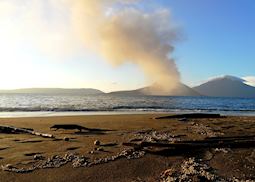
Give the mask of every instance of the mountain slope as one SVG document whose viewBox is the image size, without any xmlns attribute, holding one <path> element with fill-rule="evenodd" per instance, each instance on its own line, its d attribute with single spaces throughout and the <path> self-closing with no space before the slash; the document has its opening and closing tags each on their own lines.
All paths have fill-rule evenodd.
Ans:
<svg viewBox="0 0 255 182">
<path fill-rule="evenodd" d="M 44 94 L 89 94 L 87 95 L 96 94 L 101 94 L 105 93 L 101 91 L 96 89 L 86 88 L 76 89 L 72 89 L 54 88 L 24 88 L 24 89 L 6 90 L 0 90 L 0 93 L 27 93 Z"/>
<path fill-rule="evenodd" d="M 201 95 L 194 90 L 186 85 L 179 83 L 177 87 L 170 92 L 166 93 L 160 93 L 159 89 L 155 89 L 155 87 L 154 86 L 150 86 L 134 90 L 122 91 L 118 91 L 109 93 L 109 94 L 118 95 L 157 95 L 174 96 L 199 96 Z"/>
<path fill-rule="evenodd" d="M 226 75 L 228 76 L 219 77 L 215 79 L 213 79 L 199 86 L 192 88 L 203 95 L 217 97 L 236 97 L 251 98 L 255 98 L 255 87 L 253 87 L 244 83 L 246 81 L 237 77 Z"/>
</svg>

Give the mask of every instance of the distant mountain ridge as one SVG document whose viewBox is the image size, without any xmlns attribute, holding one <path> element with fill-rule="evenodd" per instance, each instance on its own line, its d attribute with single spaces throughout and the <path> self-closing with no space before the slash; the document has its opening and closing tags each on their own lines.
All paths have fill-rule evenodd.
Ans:
<svg viewBox="0 0 255 182">
<path fill-rule="evenodd" d="M 201 94 L 200 94 L 191 88 L 184 84 L 180 83 L 179 83 L 175 89 L 171 90 L 171 92 L 162 94 L 159 92 L 155 91 L 155 88 L 154 90 L 153 85 L 151 86 L 145 87 L 138 89 L 134 90 L 120 91 L 111 92 L 108 94 L 117 95 L 157 95 L 174 96 L 201 96 Z"/>
<path fill-rule="evenodd" d="M 193 87 L 194 90 L 202 94 L 203 95 L 214 97 L 231 97 L 250 98 L 255 98 L 255 87 L 248 85 L 245 83 L 246 81 L 240 78 L 228 75 L 224 76 L 223 76 L 212 79 L 207 82 L 195 87 Z"/>
<path fill-rule="evenodd" d="M 233 76 L 228 75 L 224 76 L 217 77 L 206 82 L 198 86 L 191 88 L 185 84 L 178 82 L 177 87 L 169 92 L 164 93 L 160 92 L 160 86 L 156 84 L 138 89 L 132 90 L 118 91 L 106 93 L 97 89 L 89 88 L 79 88 L 75 89 L 63 88 L 29 88 L 9 90 L 0 90 L 0 93 L 17 93 L 28 94 L 32 93 L 37 94 L 72 94 L 93 95 L 100 94 L 119 95 L 124 96 L 122 95 L 134 96 L 149 95 L 180 96 L 198 96 L 221 97 L 228 97 L 251 98 L 255 98 L 255 87 L 246 84 L 246 80 Z"/>
<path fill-rule="evenodd" d="M 4 90 L 0 90 L 0 93 L 24 93 L 24 94 L 28 93 L 45 94 L 90 94 L 88 95 L 95 94 L 101 94 L 105 93 L 97 89 L 87 88 L 74 89 L 58 88 L 24 88 L 22 89 Z"/>
</svg>

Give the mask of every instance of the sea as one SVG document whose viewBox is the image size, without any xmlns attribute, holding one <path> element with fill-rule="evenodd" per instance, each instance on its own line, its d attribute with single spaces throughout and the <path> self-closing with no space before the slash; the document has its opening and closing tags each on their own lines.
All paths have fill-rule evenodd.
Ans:
<svg viewBox="0 0 255 182">
<path fill-rule="evenodd" d="M 169 96 L 123 96 L 107 94 L 92 95 L 54 94 L 19 94 L 9 93 L 7 94 L 0 94 L 0 117 L 19 117 L 52 116 L 81 115 L 93 115 L 116 114 L 132 114 L 155 113 L 219 113 L 225 115 L 255 116 L 255 99 L 247 98 L 205 97 L 191 97 Z"/>
</svg>

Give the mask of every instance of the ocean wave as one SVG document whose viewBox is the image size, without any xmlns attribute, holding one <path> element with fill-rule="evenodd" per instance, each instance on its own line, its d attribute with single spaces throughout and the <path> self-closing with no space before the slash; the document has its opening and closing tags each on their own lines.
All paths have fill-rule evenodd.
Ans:
<svg viewBox="0 0 255 182">
<path fill-rule="evenodd" d="M 101 95 L 99 96 L 86 96 L 46 95 L 20 95 L 0 95 L 0 112 L 71 112 L 98 112 L 117 111 L 130 112 L 136 111 L 141 112 L 145 111 L 150 112 L 255 112 L 255 99 L 222 98 L 192 97 L 157 97 L 153 96 L 139 97 L 125 97 Z"/>
<path fill-rule="evenodd" d="M 130 106 L 113 106 L 115 107 L 101 108 L 81 108 L 69 107 L 61 108 L 53 107 L 55 108 L 49 107 L 0 107 L 0 112 L 88 112 L 113 111 L 141 111 L 162 112 L 255 112 L 255 109 L 236 109 L 216 108 L 178 108 L 160 107 L 156 107 L 150 106 L 146 107 Z"/>
</svg>

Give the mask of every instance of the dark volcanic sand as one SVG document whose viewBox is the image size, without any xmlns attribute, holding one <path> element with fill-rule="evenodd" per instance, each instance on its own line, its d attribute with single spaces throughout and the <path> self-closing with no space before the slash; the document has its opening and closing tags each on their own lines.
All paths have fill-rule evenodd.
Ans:
<svg viewBox="0 0 255 182">
<path fill-rule="evenodd" d="M 184 122 L 181 122 L 174 118 L 159 120 L 152 119 L 164 115 L 156 114 L 146 114 L 142 115 L 84 116 L 56 117 L 26 118 L 16 118 L 0 119 L 1 125 L 9 125 L 19 127 L 33 128 L 35 131 L 52 134 L 58 138 L 69 137 L 70 141 L 56 140 L 25 134 L 0 134 L 0 165 L 10 164 L 20 167 L 28 167 L 33 160 L 33 154 L 39 154 L 47 158 L 53 155 L 58 155 L 62 156 L 66 153 L 71 152 L 79 155 L 83 155 L 92 159 L 100 158 L 114 155 L 126 148 L 122 143 L 134 138 L 136 133 L 142 130 L 152 129 L 154 131 L 169 133 L 182 140 L 202 140 L 208 135 L 215 134 L 224 136 L 246 136 L 255 134 L 255 117 L 230 117 L 222 118 L 190 119 Z M 90 167 L 73 168 L 70 163 L 59 168 L 41 169 L 25 174 L 19 174 L 0 170 L 0 181 L 59 181 L 127 181 L 158 181 L 162 172 L 172 167 L 178 169 L 184 160 L 191 157 L 199 158 L 214 170 L 216 174 L 224 178 L 254 179 L 255 173 L 255 146 L 249 148 L 241 149 L 222 150 L 216 151 L 213 148 L 207 151 L 190 153 L 178 154 L 173 155 L 169 154 L 166 156 L 147 154 L 143 158 L 129 160 L 124 158 L 111 162 Z M 80 132 L 73 130 L 62 130 L 54 131 L 49 129 L 53 124 L 76 124 L 90 128 L 95 128 L 106 129 L 106 131 L 86 131 Z M 94 140 L 99 140 L 102 144 L 113 143 L 117 143 L 118 145 L 102 146 L 104 151 L 97 151 L 93 154 L 88 153 L 95 150 Z M 199 127 L 205 127 L 206 132 L 197 131 Z M 194 123 L 199 125 L 193 128 Z"/>
</svg>

